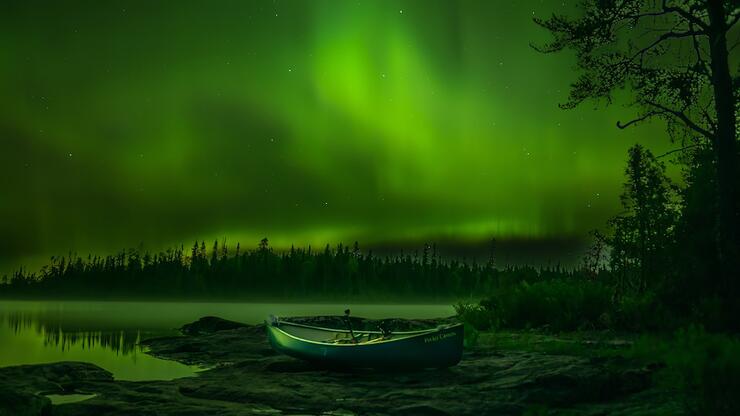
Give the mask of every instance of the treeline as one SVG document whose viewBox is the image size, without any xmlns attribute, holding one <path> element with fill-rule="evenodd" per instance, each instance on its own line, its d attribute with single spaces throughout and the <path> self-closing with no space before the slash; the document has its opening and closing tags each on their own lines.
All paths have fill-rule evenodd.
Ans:
<svg viewBox="0 0 740 416">
<path fill-rule="evenodd" d="M 458 304 L 458 312 L 464 319 L 480 329 L 493 327 L 519 328 L 547 326 L 559 330 L 572 330 L 585 328 L 629 330 L 663 330 L 698 324 L 712 330 L 740 331 L 740 300 L 740 269 L 737 257 L 722 258 L 717 255 L 718 236 L 714 171 L 711 155 L 705 148 L 695 147 L 691 153 L 685 155 L 684 184 L 679 186 L 667 176 L 664 163 L 641 145 L 635 145 L 629 151 L 621 200 L 623 211 L 609 220 L 604 230 L 593 232 L 594 244 L 587 257 L 587 265 L 592 268 L 606 265 L 597 278 L 587 283 L 576 279 L 562 279 L 555 281 L 529 280 L 517 285 L 499 285 L 492 288 L 478 304 Z"/>
<path fill-rule="evenodd" d="M 443 260 L 438 254 L 435 246 L 427 244 L 420 253 L 383 257 L 361 251 L 357 242 L 351 247 L 340 244 L 332 249 L 328 244 L 323 250 L 293 248 L 284 252 L 275 252 L 266 238 L 254 250 L 243 250 L 238 243 L 232 250 L 224 243 L 214 242 L 209 250 L 204 241 L 197 242 L 187 251 L 182 247 L 154 254 L 135 249 L 125 250 L 113 256 L 84 258 L 70 254 L 66 257 L 52 258 L 50 264 L 36 274 L 21 270 L 3 278 L 4 284 L 0 284 L 0 296 L 7 298 L 80 298 L 219 299 L 258 299 L 271 300 L 288 299 L 333 300 L 354 299 L 377 300 L 448 300 L 481 296 L 498 286 L 524 281 L 534 281 L 559 278 L 576 279 L 595 279 L 598 270 L 584 268 L 566 269 L 559 266 L 539 268 L 521 266 L 496 268 L 491 260 L 483 264 L 458 260 Z"/>
<path fill-rule="evenodd" d="M 654 306 L 650 310 L 657 320 L 682 318 L 686 321 L 700 323 L 712 329 L 739 329 L 737 318 L 740 309 L 738 299 L 740 274 L 738 258 L 720 249 L 723 244 L 736 248 L 734 241 L 720 243 L 728 230 L 718 225 L 718 203 L 715 161 L 709 147 L 696 146 L 682 154 L 683 184 L 679 185 L 666 175 L 664 163 L 643 146 L 635 145 L 629 151 L 625 172 L 626 180 L 621 197 L 623 212 L 609 221 L 607 229 L 602 238 L 610 253 L 609 266 L 615 280 L 618 297 L 639 297 Z"/>
</svg>

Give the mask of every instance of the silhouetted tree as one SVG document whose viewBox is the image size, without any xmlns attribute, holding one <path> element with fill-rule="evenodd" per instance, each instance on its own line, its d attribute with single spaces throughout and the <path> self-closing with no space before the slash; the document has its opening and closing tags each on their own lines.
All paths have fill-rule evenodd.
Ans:
<svg viewBox="0 0 740 416">
<path fill-rule="evenodd" d="M 217 240 L 215 240 L 214 243 L 211 255 L 211 265 L 212 267 L 216 265 L 218 260 L 218 249 L 219 249 Z"/>
<path fill-rule="evenodd" d="M 592 281 L 602 272 L 606 262 L 609 258 L 608 253 L 609 238 L 597 230 L 595 230 L 589 233 L 592 238 L 592 244 L 585 254 L 583 261 L 583 270 Z M 560 264 L 558 264 L 556 274 L 560 272 Z"/>
<path fill-rule="evenodd" d="M 568 101 L 560 106 L 571 109 L 589 98 L 611 103 L 613 91 L 629 87 L 634 91 L 633 103 L 640 111 L 634 120 L 617 124 L 621 129 L 656 117 L 664 120 L 673 139 L 679 139 L 684 146 L 706 146 L 712 149 L 716 180 L 717 222 L 714 228 L 717 235 L 716 254 L 723 268 L 724 286 L 738 289 L 737 276 L 733 275 L 738 255 L 738 150 L 737 141 L 740 76 L 732 77 L 729 65 L 733 45 L 728 49 L 727 38 L 737 39 L 736 24 L 740 18 L 740 11 L 737 0 L 583 0 L 580 17 L 574 19 L 556 15 L 546 20 L 535 18 L 535 22 L 552 33 L 554 41 L 534 48 L 547 53 L 570 49 L 575 51 L 581 75 L 572 85 Z"/>
<path fill-rule="evenodd" d="M 204 240 L 200 242 L 202 243 L 201 244 L 198 253 L 198 257 L 202 259 L 205 259 L 206 257 L 206 248 Z"/>
<path fill-rule="evenodd" d="M 525 280 L 532 282 L 548 278 L 578 278 L 583 274 L 565 270 L 556 272 L 528 267 L 509 267 L 498 271 L 473 263 L 455 260 L 446 261 L 433 254 L 431 264 L 408 254 L 389 257 L 378 257 L 369 252 L 364 256 L 342 244 L 333 252 L 328 244 L 323 253 L 292 247 L 290 251 L 276 254 L 264 239 L 254 250 L 213 258 L 206 257 L 204 241 L 194 243 L 189 257 L 183 256 L 183 247 L 152 254 L 144 251 L 132 250 L 101 258 L 89 256 L 85 259 L 71 253 L 68 257 L 51 258 L 51 263 L 36 274 L 23 269 L 16 271 L 4 285 L 0 280 L 0 298 L 43 297 L 98 299 L 125 298 L 147 299 L 259 299 L 296 298 L 347 299 L 351 297 L 373 298 L 378 300 L 424 298 L 448 301 L 455 297 L 480 295 L 504 282 L 516 284 Z"/>
<path fill-rule="evenodd" d="M 488 266 L 492 268 L 495 267 L 496 244 L 496 239 L 492 238 L 490 242 L 489 252 L 488 265 Z"/>
<path fill-rule="evenodd" d="M 261 240 L 258 246 L 259 251 L 261 252 L 265 252 L 269 251 L 269 241 L 266 237 Z"/>
<path fill-rule="evenodd" d="M 425 243 L 423 248 L 422 261 L 422 265 L 426 267 L 429 263 L 429 253 L 431 246 L 427 243 Z"/>
<path fill-rule="evenodd" d="M 614 228 L 614 234 L 611 239 L 611 245 L 613 249 L 611 260 L 613 268 L 620 277 L 621 289 L 628 288 L 643 292 L 648 286 L 648 276 L 654 277 L 664 276 L 669 266 L 669 250 L 673 248 L 674 227 L 677 221 L 676 196 L 675 190 L 666 174 L 664 165 L 655 158 L 650 151 L 638 144 L 630 148 L 627 166 L 625 173 L 627 178 L 621 200 L 625 212 L 609 221 Z"/>
</svg>

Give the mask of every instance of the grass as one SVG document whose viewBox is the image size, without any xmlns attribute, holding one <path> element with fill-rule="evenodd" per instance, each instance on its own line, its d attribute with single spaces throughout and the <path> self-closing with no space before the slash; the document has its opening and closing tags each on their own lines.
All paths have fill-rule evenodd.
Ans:
<svg viewBox="0 0 740 416">
<path fill-rule="evenodd" d="M 736 334 L 706 332 L 701 326 L 686 324 L 692 320 L 672 314 L 652 292 L 634 294 L 615 299 L 606 286 L 596 282 L 553 279 L 531 283 L 523 282 L 495 289 L 489 296 L 476 304 L 459 304 L 455 306 L 458 316 L 470 330 L 466 337 L 466 346 L 477 345 L 503 351 L 523 351 L 601 359 L 605 366 L 621 371 L 626 366 L 652 368 L 653 392 L 659 396 L 670 397 L 689 414 L 740 415 L 740 337 Z M 542 414 L 541 409 L 532 409 L 531 414 Z"/>
<path fill-rule="evenodd" d="M 520 330 L 480 331 L 477 335 L 477 346 L 491 347 L 499 351 L 522 351 L 556 355 L 565 355 L 607 360 L 612 365 L 635 365 L 650 366 L 658 370 L 653 373 L 653 384 L 660 392 L 676 392 L 681 399 L 685 411 L 690 414 L 733 415 L 740 414 L 740 359 L 740 338 L 733 335 L 706 332 L 700 327 L 690 327 L 671 333 L 641 335 L 633 332 L 595 331 L 574 331 L 555 333 L 538 330 Z"/>
<path fill-rule="evenodd" d="M 707 332 L 700 326 L 691 326 L 677 331 L 671 337 L 659 337 L 648 335 L 641 337 L 631 350 L 633 357 L 658 359 L 665 364 L 665 369 L 657 375 L 657 382 L 665 386 L 678 388 L 685 394 L 685 405 L 690 413 L 713 415 L 740 415 L 740 372 L 740 338 L 734 335 Z"/>
<path fill-rule="evenodd" d="M 616 334 L 612 332 L 598 331 L 587 331 L 565 332 L 555 335 L 539 331 L 529 330 L 516 331 L 512 330 L 505 331 L 489 331 L 481 332 L 478 337 L 478 345 L 491 347 L 504 351 L 525 351 L 559 355 L 567 355 L 593 357 L 613 357 L 623 355 L 631 348 L 637 336 L 633 334 Z"/>
</svg>

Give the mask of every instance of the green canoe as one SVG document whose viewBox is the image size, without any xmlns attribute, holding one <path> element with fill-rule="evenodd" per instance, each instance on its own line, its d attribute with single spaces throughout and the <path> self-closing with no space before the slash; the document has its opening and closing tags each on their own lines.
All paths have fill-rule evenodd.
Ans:
<svg viewBox="0 0 740 416">
<path fill-rule="evenodd" d="M 443 368 L 456 365 L 461 359 L 463 347 L 463 324 L 452 324 L 426 330 L 401 332 L 355 331 L 324 328 L 290 322 L 271 317 L 266 323 L 269 341 L 275 350 L 290 356 L 326 366 L 344 368 L 406 369 L 411 368 Z"/>
</svg>

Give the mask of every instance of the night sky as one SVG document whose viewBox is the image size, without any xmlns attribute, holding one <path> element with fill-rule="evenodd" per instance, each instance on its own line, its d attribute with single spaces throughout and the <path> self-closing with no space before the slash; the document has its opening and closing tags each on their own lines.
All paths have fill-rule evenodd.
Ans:
<svg viewBox="0 0 740 416">
<path fill-rule="evenodd" d="M 69 252 L 104 254 L 139 245 L 155 250 L 182 243 L 188 248 L 195 239 L 219 239 L 251 249 L 266 235 L 275 247 L 360 241 L 367 248 L 419 247 L 424 241 L 444 241 L 450 253 L 465 253 L 467 247 L 484 247 L 492 237 L 521 251 L 551 258 L 564 255 L 618 210 L 626 148 L 638 141 L 659 153 L 672 147 L 659 123 L 622 131 L 615 127 L 616 120 L 628 121 L 636 112 L 617 103 L 607 108 L 592 102 L 572 112 L 558 109 L 576 76 L 572 54 L 540 55 L 528 46 L 548 39 L 548 34 L 532 22 L 532 17 L 574 12 L 574 1 L 317 1 L 8 1 L 0 4 L 0 275 L 22 264 L 37 266 L 50 256 Z"/>
</svg>

